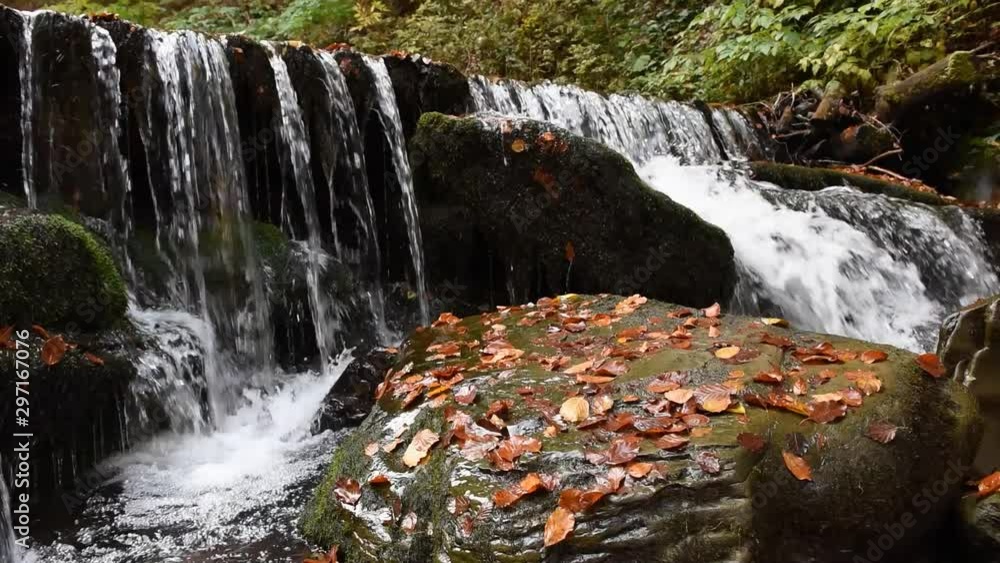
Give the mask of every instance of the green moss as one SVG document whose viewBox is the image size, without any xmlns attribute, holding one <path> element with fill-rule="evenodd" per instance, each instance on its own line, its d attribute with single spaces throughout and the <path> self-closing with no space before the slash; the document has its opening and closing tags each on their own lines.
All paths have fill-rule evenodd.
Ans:
<svg viewBox="0 0 1000 563">
<path fill-rule="evenodd" d="M 1 322 L 39 323 L 50 327 L 71 326 L 81 329 L 112 327 L 123 319 L 127 305 L 126 287 L 108 249 L 83 227 L 63 217 L 54 215 L 23 215 L 0 219 L 0 313 L 4 318 Z"/>
<path fill-rule="evenodd" d="M 268 263 L 285 254 L 289 251 L 289 241 L 287 236 L 277 227 L 269 223 L 257 222 L 253 222 L 251 228 L 254 241 L 258 255 L 264 262 Z"/>
</svg>

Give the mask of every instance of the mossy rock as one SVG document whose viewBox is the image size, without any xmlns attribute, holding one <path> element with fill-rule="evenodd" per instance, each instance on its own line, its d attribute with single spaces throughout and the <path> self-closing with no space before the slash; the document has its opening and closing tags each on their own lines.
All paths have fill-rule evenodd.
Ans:
<svg viewBox="0 0 1000 563">
<path fill-rule="evenodd" d="M 772 183 L 782 188 L 809 191 L 818 191 L 834 186 L 851 186 L 867 193 L 879 194 L 905 200 L 937 206 L 950 204 L 948 200 L 934 193 L 920 191 L 907 186 L 862 175 L 823 168 L 815 168 L 761 161 L 749 163 L 755 180 Z"/>
<path fill-rule="evenodd" d="M 985 429 L 982 445 L 976 459 L 975 467 L 981 474 L 989 473 L 1000 468 L 1000 295 L 973 304 L 945 320 L 940 335 L 938 353 L 949 372 L 957 381 L 966 385 L 979 402 L 985 420 Z"/>
<path fill-rule="evenodd" d="M 69 327 L 81 330 L 107 328 L 120 323 L 124 317 L 127 306 L 126 288 L 108 249 L 83 227 L 61 216 L 9 213 L 0 217 L 0 324 L 22 323 L 43 325 L 50 328 Z"/>
<path fill-rule="evenodd" d="M 491 117 L 458 118 L 426 112 L 409 147 L 432 297 L 441 310 L 469 311 L 530 300 L 556 293 L 640 292 L 655 298 L 706 306 L 716 301 L 726 302 L 732 294 L 736 278 L 733 246 L 723 231 L 644 183 L 626 159 L 606 146 L 541 122 Z"/>
<path fill-rule="evenodd" d="M 724 316 L 716 320 L 698 314 L 684 319 L 682 307 L 649 301 L 630 314 L 619 297 L 570 296 L 510 309 L 418 330 L 406 344 L 382 397 L 367 420 L 339 446 L 301 525 L 307 538 L 325 548 L 337 544 L 348 562 L 410 563 L 436 561 L 504 563 L 622 561 L 698 562 L 726 561 L 842 563 L 867 550 L 891 526 L 905 521 L 906 532 L 881 561 L 918 562 L 955 508 L 979 430 L 975 403 L 959 383 L 923 374 L 912 353 L 848 339 L 789 330 L 760 319 Z M 563 489 L 595 489 L 612 467 L 586 458 L 585 452 L 606 452 L 611 442 L 629 436 L 640 438 L 634 461 L 653 464 L 652 473 L 624 478 L 622 487 L 576 515 L 574 532 L 564 541 L 545 548 L 542 533 Z M 775 405 L 776 386 L 753 381 L 757 373 L 780 369 L 786 374 L 780 390 L 798 410 L 815 394 L 837 393 L 858 385 L 856 377 L 878 378 L 882 386 L 837 422 L 821 425 Z M 462 452 L 463 432 L 454 424 L 467 414 L 464 436 L 489 434 L 480 423 L 492 404 L 512 400 L 502 433 L 539 439 L 540 452 L 522 454 L 508 471 L 495 461 Z M 710 416 L 700 431 L 678 416 L 695 408 L 671 403 L 648 385 L 663 374 L 680 373 L 683 390 L 726 383 L 732 403 L 730 409 Z M 592 410 L 601 392 L 614 399 L 608 417 L 629 413 L 651 430 L 614 429 L 598 419 L 584 429 L 558 416 L 562 402 L 575 393 L 587 398 Z M 529 472 L 557 475 L 562 483 L 551 492 L 535 492 L 508 508 L 491 507 L 493 494 L 513 487 Z M 612 382 L 585 386 L 564 372 L 571 366 L 608 355 L 621 363 Z M 430 391 L 403 407 L 407 383 L 443 381 L 429 371 L 449 367 L 464 378 L 451 389 Z M 442 438 L 416 468 L 408 468 L 401 459 L 416 434 L 426 428 Z M 491 364 L 481 349 L 502 339 L 523 353 L 518 359 Z M 798 452 L 812 468 L 812 481 L 800 481 L 784 466 L 785 451 Z M 358 505 L 345 504 L 337 498 L 338 480 L 351 478 L 362 484 Z M 667 425 L 691 442 L 676 450 L 661 449 L 653 442 Z M 844 363 L 802 364 L 796 351 L 820 347 Z M 888 422 L 900 427 L 893 441 L 883 444 L 866 436 L 875 422 Z M 429 345 L 457 342 L 458 357 L 433 358 Z M 477 388 L 475 402 L 466 407 L 454 398 L 469 385 Z M 887 359 L 868 366 L 859 355 L 877 348 Z M 720 347 L 740 347 L 739 356 L 724 360 Z M 740 445 L 751 443 L 744 434 L 763 439 L 757 452 Z M 387 475 L 390 485 L 368 485 L 375 475 Z M 794 395 L 795 379 L 803 380 L 805 396 Z M 671 336 L 686 322 L 690 338 Z M 554 371 L 543 364 L 566 355 Z M 388 448 L 398 435 L 398 448 Z"/>
<path fill-rule="evenodd" d="M 963 514 L 965 519 L 963 555 L 968 563 L 1000 563 L 1000 495 L 995 494 L 984 499 L 977 499 L 971 496 L 963 501 Z"/>
</svg>

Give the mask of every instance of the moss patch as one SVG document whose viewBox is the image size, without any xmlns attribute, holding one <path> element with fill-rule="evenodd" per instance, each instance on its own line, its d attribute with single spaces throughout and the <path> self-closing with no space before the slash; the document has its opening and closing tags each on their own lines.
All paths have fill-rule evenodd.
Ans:
<svg viewBox="0 0 1000 563">
<path fill-rule="evenodd" d="M 105 328 L 113 326 L 123 319 L 127 305 L 126 288 L 108 249 L 83 227 L 60 216 L 48 215 L 21 215 L 0 219 L 0 317 L 0 322 L 37 323 L 53 328 L 70 325 L 83 329 Z"/>
</svg>

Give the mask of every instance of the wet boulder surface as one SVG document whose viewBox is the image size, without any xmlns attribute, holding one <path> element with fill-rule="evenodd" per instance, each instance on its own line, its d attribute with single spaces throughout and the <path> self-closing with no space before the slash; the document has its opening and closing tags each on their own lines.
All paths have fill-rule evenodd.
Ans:
<svg viewBox="0 0 1000 563">
<path fill-rule="evenodd" d="M 930 561 L 948 517 L 953 513 L 979 437 L 975 403 L 958 382 L 928 374 L 910 352 L 854 340 L 791 330 L 781 320 L 725 316 L 715 307 L 700 311 L 636 297 L 571 295 L 462 319 L 446 314 L 411 337 L 375 395 L 380 399 L 368 419 L 340 445 L 301 525 L 307 538 L 325 548 L 337 544 L 345 561 L 418 562 L 775 561 L 840 563 L 877 547 L 880 561 Z"/>
<path fill-rule="evenodd" d="M 599 143 L 540 122 L 489 117 L 453 117 L 432 113 L 424 114 L 409 147 L 432 297 L 443 306 L 440 310 L 469 311 L 522 302 L 565 291 L 635 293 L 639 288 L 651 297 L 703 306 L 730 298 L 736 279 L 733 247 L 724 232 L 645 184 L 624 157 Z"/>
</svg>

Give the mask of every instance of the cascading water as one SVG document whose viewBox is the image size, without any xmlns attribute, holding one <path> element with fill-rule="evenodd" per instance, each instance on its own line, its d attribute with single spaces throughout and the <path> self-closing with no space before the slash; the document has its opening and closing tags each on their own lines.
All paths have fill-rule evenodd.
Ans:
<svg viewBox="0 0 1000 563">
<path fill-rule="evenodd" d="M 360 251 L 354 262 L 367 266 L 371 271 L 368 276 L 370 280 L 366 290 L 376 328 L 382 338 L 387 339 L 384 292 L 379 278 L 381 270 L 381 256 L 375 222 L 375 212 L 367 177 L 364 150 L 364 142 L 357 123 L 356 109 L 345 78 L 333 53 L 323 51 L 315 53 L 324 69 L 323 81 L 329 95 L 330 113 L 333 118 L 331 125 L 335 128 L 330 137 L 340 140 L 339 151 L 326 151 L 323 156 L 326 175 L 330 180 L 329 192 L 331 198 L 330 207 L 332 215 L 343 202 L 334 201 L 335 188 L 332 184 L 335 175 L 334 170 L 338 163 L 334 156 L 341 155 L 341 162 L 346 161 L 350 176 L 351 191 L 346 203 L 358 228 L 351 234 L 353 238 L 362 242 Z M 338 224 L 331 216 L 331 224 Z"/>
<path fill-rule="evenodd" d="M 545 84 L 531 86 L 511 81 L 496 83 L 477 76 L 469 80 L 477 110 L 541 119 L 604 143 L 627 156 L 650 185 L 726 231 L 734 245 L 741 272 L 735 307 L 748 314 L 784 315 L 801 328 L 856 337 L 921 351 L 934 348 L 937 327 L 945 315 L 974 299 L 1000 292 L 1000 283 L 989 262 L 979 229 L 959 208 L 939 209 L 838 187 L 818 193 L 798 192 L 750 180 L 740 166 L 719 165 L 723 155 L 704 113 L 684 104 L 618 96 L 604 97 L 572 87 Z M 756 135 L 744 117 L 734 110 L 715 108 L 710 112 L 726 155 L 737 161 L 760 149 Z"/>
<path fill-rule="evenodd" d="M 430 312 L 425 279 L 422 237 L 411 169 L 406 151 L 406 142 L 395 94 L 389 73 L 384 61 L 379 58 L 365 57 L 366 64 L 373 74 L 378 108 L 382 116 L 386 139 L 391 151 L 393 166 L 401 192 L 404 214 L 408 230 L 410 251 L 413 263 L 416 287 L 423 325 L 430 324 Z"/>
<path fill-rule="evenodd" d="M 286 187 L 283 197 L 283 205 L 287 210 L 289 191 L 298 192 L 303 210 L 307 237 L 305 249 L 310 255 L 306 262 L 309 299 L 320 359 L 325 364 L 330 358 L 334 345 L 334 332 L 335 324 L 329 303 L 319 287 L 323 261 L 321 227 L 314 203 L 316 199 L 315 190 L 310 168 L 312 159 L 308 137 L 297 95 L 293 88 L 286 64 L 274 46 L 266 45 L 280 103 L 280 123 L 275 125 L 284 144 L 283 165 L 294 180 L 294 185 Z M 286 225 L 290 233 L 292 225 Z M 286 210 L 285 221 L 289 221 Z"/>
<path fill-rule="evenodd" d="M 22 168 L 25 195 L 28 207 L 34 209 L 37 205 L 37 198 L 34 183 L 34 111 L 36 91 L 36 83 L 34 75 L 34 35 L 35 13 L 21 12 L 23 20 L 23 33 L 22 50 L 20 54 L 19 71 L 21 98 L 20 119 L 22 138 Z"/>
<path fill-rule="evenodd" d="M 15 542 L 12 516 L 10 511 L 11 501 L 2 469 L 4 467 L 2 457 L 0 455 L 0 563 L 18 563 L 20 559 L 18 553 L 19 549 Z"/>
</svg>

